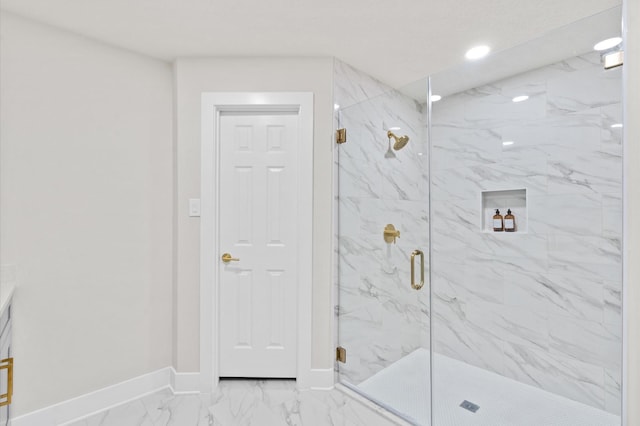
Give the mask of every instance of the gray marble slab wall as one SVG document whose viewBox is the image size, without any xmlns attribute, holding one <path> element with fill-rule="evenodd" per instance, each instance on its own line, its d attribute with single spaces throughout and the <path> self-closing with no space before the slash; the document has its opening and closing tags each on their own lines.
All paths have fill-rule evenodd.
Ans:
<svg viewBox="0 0 640 426">
<path fill-rule="evenodd" d="M 356 385 L 419 347 L 428 347 L 429 337 L 428 286 L 419 291 L 411 289 L 409 256 L 415 248 L 428 253 L 428 162 L 425 142 L 426 116 L 421 105 L 369 76 L 340 61 L 336 61 L 334 79 L 335 125 L 347 129 L 348 143 L 334 146 L 337 196 L 336 262 L 338 266 L 336 277 L 338 343 L 347 349 L 347 364 L 339 364 L 339 379 Z M 388 147 L 387 128 L 398 126 L 397 134 L 410 136 L 410 143 L 393 158 L 385 158 Z M 394 245 L 383 240 L 383 231 L 386 224 L 392 224 L 402 233 Z"/>
<path fill-rule="evenodd" d="M 621 122 L 621 69 L 604 71 L 597 53 L 577 57 L 482 87 L 449 96 L 434 104 L 432 135 L 433 280 L 434 294 L 433 315 L 434 351 L 614 413 L 620 413 L 621 341 L 622 239 L 622 129 L 610 126 Z M 528 232 L 492 233 L 481 230 L 481 191 L 527 189 Z M 512 97 L 528 94 L 528 100 L 514 104 Z"/>
</svg>

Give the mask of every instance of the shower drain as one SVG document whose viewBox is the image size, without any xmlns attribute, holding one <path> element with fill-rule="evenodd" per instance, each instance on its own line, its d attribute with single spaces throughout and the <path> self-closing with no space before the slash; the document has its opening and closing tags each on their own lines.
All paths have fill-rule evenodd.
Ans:
<svg viewBox="0 0 640 426">
<path fill-rule="evenodd" d="M 480 407 L 477 405 L 473 403 L 466 400 L 464 400 L 459 406 L 473 413 L 477 412 Z"/>
</svg>

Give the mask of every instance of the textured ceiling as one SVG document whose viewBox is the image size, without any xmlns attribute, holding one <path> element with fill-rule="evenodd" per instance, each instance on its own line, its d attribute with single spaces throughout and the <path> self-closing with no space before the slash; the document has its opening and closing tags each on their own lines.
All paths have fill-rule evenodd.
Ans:
<svg viewBox="0 0 640 426">
<path fill-rule="evenodd" d="M 116 46 L 166 60 L 184 56 L 334 56 L 363 70 L 396 88 L 461 62 L 466 49 L 480 42 L 488 44 L 495 50 L 502 50 L 534 38 L 540 34 L 620 4 L 620 0 L 375 0 L 137 0 L 0 0 L 0 6 L 8 11 L 97 39 Z"/>
</svg>

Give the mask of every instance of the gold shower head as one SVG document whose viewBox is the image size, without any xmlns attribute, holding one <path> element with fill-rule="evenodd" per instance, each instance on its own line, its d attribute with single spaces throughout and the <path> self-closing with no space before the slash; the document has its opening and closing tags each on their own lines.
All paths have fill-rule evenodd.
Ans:
<svg viewBox="0 0 640 426">
<path fill-rule="evenodd" d="M 397 151 L 405 147 L 409 141 L 409 137 L 406 135 L 400 137 L 396 136 L 393 132 L 389 130 L 387 134 L 387 135 L 389 139 L 393 138 L 395 141 L 393 148 L 393 149 Z"/>
</svg>

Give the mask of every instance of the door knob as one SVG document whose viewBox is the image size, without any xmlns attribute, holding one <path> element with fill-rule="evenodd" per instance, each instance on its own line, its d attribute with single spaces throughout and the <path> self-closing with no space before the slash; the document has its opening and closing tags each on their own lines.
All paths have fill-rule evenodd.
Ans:
<svg viewBox="0 0 640 426">
<path fill-rule="evenodd" d="M 224 263 L 228 263 L 232 261 L 238 261 L 241 259 L 237 258 L 233 258 L 231 254 L 229 253 L 224 253 L 221 258 Z"/>
</svg>

